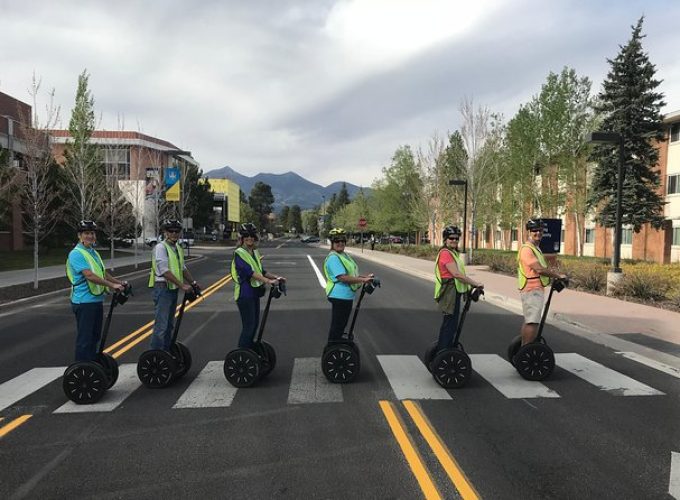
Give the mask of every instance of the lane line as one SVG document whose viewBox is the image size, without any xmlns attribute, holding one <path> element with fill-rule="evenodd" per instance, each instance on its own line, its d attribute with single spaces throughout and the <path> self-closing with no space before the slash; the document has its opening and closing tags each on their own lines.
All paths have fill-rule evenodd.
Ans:
<svg viewBox="0 0 680 500">
<path fill-rule="evenodd" d="M 419 453 L 415 447 L 410 437 L 405 431 L 405 427 L 394 407 L 391 402 L 382 400 L 379 404 L 394 436 L 398 443 L 424 495 L 427 500 L 440 500 L 442 497 L 435 485 Z"/>
<path fill-rule="evenodd" d="M 676 452 L 671 452 L 671 463 L 669 483 L 669 489 L 668 491 L 671 496 L 679 500 L 680 500 L 680 453 Z"/>
<path fill-rule="evenodd" d="M 326 286 L 326 281 L 324 277 L 319 269 L 312 259 L 310 255 L 306 255 L 311 265 L 315 272 L 320 285 L 324 290 Z"/>
<path fill-rule="evenodd" d="M 29 420 L 33 416 L 30 414 L 26 414 L 20 416 L 1 427 L 0 428 L 0 439 L 6 435 Z"/>
<path fill-rule="evenodd" d="M 521 377 L 511 363 L 495 354 L 471 354 L 470 357 L 472 362 L 473 370 L 490 383 L 493 387 L 507 398 L 512 399 L 537 398 L 559 398 L 561 395 L 539 382 L 526 380 Z"/>
<path fill-rule="evenodd" d="M 443 388 L 437 384 L 428 370 L 418 357 L 414 355 L 378 355 L 377 358 L 398 400 L 413 399 L 425 399 L 448 400 L 452 399 L 451 395 Z"/>
<path fill-rule="evenodd" d="M 464 500 L 476 500 L 480 498 L 478 493 L 467 477 L 464 472 L 442 440 L 417 403 L 413 401 L 403 401 L 403 404 L 418 429 L 424 438 L 445 470 L 453 484 Z"/>
<path fill-rule="evenodd" d="M 48 367 L 46 368 L 34 368 L 0 385 L 0 411 L 1 411 L 62 376 L 66 367 Z"/>
<path fill-rule="evenodd" d="M 237 392 L 236 388 L 227 383 L 224 377 L 223 370 L 224 361 L 209 361 L 196 378 L 192 382 L 173 406 L 173 408 L 207 408 L 230 407 Z"/>
<path fill-rule="evenodd" d="M 331 403 L 343 402 L 343 396 L 341 384 L 333 384 L 328 381 L 322 373 L 321 364 L 321 358 L 309 357 L 311 358 L 295 358 L 288 396 L 288 404 Z"/>
<path fill-rule="evenodd" d="M 626 358 L 630 359 L 637 362 L 680 379 L 680 369 L 674 367 L 657 361 L 647 357 L 634 352 L 616 352 Z"/>
<path fill-rule="evenodd" d="M 621 373 L 606 367 L 598 363 L 576 353 L 555 353 L 556 364 L 562 368 L 574 374 L 589 383 L 599 388 L 616 396 L 645 396 L 664 395 L 664 393 L 631 378 Z"/>
</svg>

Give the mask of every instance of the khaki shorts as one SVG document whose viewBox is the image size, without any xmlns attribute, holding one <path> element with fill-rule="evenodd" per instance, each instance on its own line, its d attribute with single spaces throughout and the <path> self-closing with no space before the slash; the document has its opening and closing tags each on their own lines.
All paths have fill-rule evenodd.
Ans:
<svg viewBox="0 0 680 500">
<path fill-rule="evenodd" d="M 541 319 L 544 300 L 544 293 L 543 289 L 532 290 L 532 291 L 520 294 L 525 322 L 527 324 L 535 323 L 536 324 L 540 323 Z"/>
</svg>

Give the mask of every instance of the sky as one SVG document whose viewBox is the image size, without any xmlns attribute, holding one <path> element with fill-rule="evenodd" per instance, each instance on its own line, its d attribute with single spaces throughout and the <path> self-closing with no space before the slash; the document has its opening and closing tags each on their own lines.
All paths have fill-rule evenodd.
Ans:
<svg viewBox="0 0 680 500">
<path fill-rule="evenodd" d="M 119 0 L 115 2 L 50 0 L 0 0 L 0 91 L 31 104 L 29 90 L 34 73 L 41 81 L 37 112 L 45 110 L 50 89 L 61 110 L 61 127 L 66 129 L 75 97 L 78 75 L 87 70 L 100 129 L 140 131 L 190 151 L 205 173 L 227 165 L 243 174 L 295 172 L 323 186 L 339 180 L 369 187 L 400 146 L 425 147 L 434 134 L 445 135 L 461 127 L 460 103 L 467 98 L 508 120 L 539 91 L 549 72 L 560 72 L 565 65 L 590 78 L 597 92 L 620 46 L 630 40 L 631 26 L 644 14 L 643 45 L 656 69 L 667 104 L 664 113 L 680 110 L 680 2 L 669 0 L 540 0 L 307 0 L 193 0 Z"/>
</svg>

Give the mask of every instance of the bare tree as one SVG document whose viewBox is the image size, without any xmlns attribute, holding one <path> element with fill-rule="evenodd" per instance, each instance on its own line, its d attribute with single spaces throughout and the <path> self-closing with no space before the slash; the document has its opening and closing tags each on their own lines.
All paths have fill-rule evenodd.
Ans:
<svg viewBox="0 0 680 500">
<path fill-rule="evenodd" d="M 439 221 L 446 218 L 444 208 L 450 198 L 442 188 L 444 184 L 446 156 L 446 147 L 442 139 L 436 131 L 429 141 L 425 152 L 419 147 L 418 154 L 418 163 L 423 181 L 423 194 L 417 208 L 416 216 L 420 222 L 424 222 L 430 229 L 429 236 L 431 244 L 435 243 L 435 234 Z M 448 188 L 448 179 L 445 180 Z"/>
</svg>

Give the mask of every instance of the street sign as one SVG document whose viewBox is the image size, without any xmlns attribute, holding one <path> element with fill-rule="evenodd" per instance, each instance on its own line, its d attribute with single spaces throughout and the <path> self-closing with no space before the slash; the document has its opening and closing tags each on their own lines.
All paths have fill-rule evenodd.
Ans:
<svg viewBox="0 0 680 500">
<path fill-rule="evenodd" d="M 551 219 L 543 218 L 544 227 L 543 236 L 539 244 L 539 247 L 544 254 L 557 254 L 560 252 L 562 223 L 561 219 Z"/>
<path fill-rule="evenodd" d="M 359 219 L 358 223 L 359 227 L 366 227 L 367 223 L 366 219 L 362 217 L 362 218 Z"/>
</svg>

